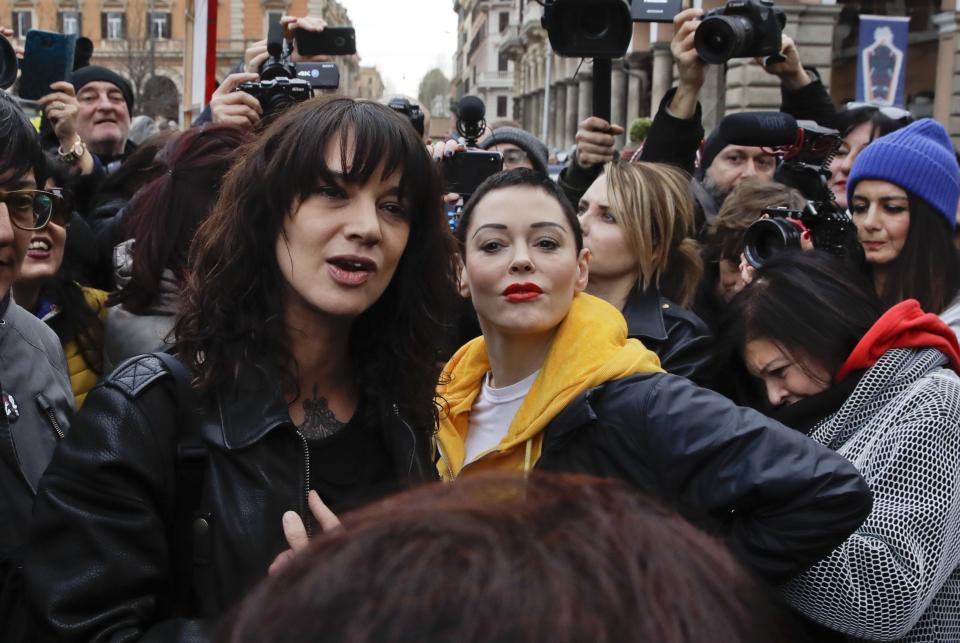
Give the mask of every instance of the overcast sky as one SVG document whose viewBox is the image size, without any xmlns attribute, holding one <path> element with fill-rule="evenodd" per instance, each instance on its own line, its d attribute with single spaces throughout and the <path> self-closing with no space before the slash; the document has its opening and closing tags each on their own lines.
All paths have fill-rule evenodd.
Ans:
<svg viewBox="0 0 960 643">
<path fill-rule="evenodd" d="M 424 73 L 437 66 L 449 77 L 452 70 L 452 60 L 456 47 L 457 16 L 453 9 L 454 0 L 339 0 L 345 8 L 356 30 L 357 48 L 363 66 L 377 66 L 390 93 L 404 93 L 415 97 Z"/>
</svg>

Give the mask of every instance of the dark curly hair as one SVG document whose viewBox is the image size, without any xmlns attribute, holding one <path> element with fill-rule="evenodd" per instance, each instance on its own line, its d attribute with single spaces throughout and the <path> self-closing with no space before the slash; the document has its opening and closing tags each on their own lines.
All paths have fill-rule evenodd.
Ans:
<svg viewBox="0 0 960 643">
<path fill-rule="evenodd" d="M 325 158 L 330 145 L 339 140 L 342 156 L 353 150 L 353 159 L 342 158 L 342 167 L 349 169 L 340 180 L 361 185 L 382 170 L 384 176 L 400 171 L 400 195 L 411 215 L 409 240 L 390 284 L 377 302 L 352 322 L 349 351 L 357 383 L 367 398 L 394 405 L 416 428 L 432 431 L 436 424 L 435 388 L 439 372 L 439 347 L 447 332 L 448 308 L 456 301 L 453 243 L 444 217 L 439 169 L 405 119 L 384 105 L 341 98 L 317 98 L 284 112 L 240 152 L 240 159 L 223 180 L 217 206 L 198 230 L 190 251 L 182 309 L 175 326 L 178 356 L 195 371 L 199 391 L 208 394 L 218 387 L 235 385 L 240 370 L 248 365 L 268 367 L 282 374 L 285 392 L 298 397 L 296 366 L 288 344 L 283 314 L 284 280 L 276 256 L 276 242 L 294 205 L 314 194 L 322 177 L 332 180 Z"/>
</svg>

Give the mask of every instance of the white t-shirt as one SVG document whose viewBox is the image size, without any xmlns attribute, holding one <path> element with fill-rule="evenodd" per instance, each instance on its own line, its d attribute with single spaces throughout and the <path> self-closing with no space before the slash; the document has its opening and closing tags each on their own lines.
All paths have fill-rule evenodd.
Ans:
<svg viewBox="0 0 960 643">
<path fill-rule="evenodd" d="M 471 409 L 468 430 L 465 445 L 466 452 L 464 465 L 471 463 L 479 456 L 496 447 L 506 435 L 512 421 L 537 377 L 540 371 L 538 370 L 519 382 L 502 388 L 494 388 L 490 386 L 490 372 L 484 377 L 482 388 Z"/>
</svg>

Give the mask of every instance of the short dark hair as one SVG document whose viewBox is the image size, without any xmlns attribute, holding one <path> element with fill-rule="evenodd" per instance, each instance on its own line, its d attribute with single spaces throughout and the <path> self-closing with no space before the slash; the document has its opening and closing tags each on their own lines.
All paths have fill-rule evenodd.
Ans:
<svg viewBox="0 0 960 643">
<path fill-rule="evenodd" d="M 885 266 L 886 278 L 882 292 L 878 293 L 886 306 L 892 306 L 906 299 L 916 299 L 924 311 L 939 314 L 948 307 L 960 288 L 960 256 L 953 240 L 953 232 L 942 215 L 924 200 L 908 192 L 910 223 L 906 241 L 898 256 Z M 868 263 L 867 270 L 873 270 Z"/>
<path fill-rule="evenodd" d="M 773 255 L 758 271 L 753 281 L 732 299 L 725 313 L 721 336 L 735 354 L 742 355 L 747 342 L 757 339 L 768 339 L 790 355 L 808 357 L 834 376 L 857 344 L 885 310 L 869 281 L 838 258 L 824 251 L 784 251 Z"/>
<path fill-rule="evenodd" d="M 465 250 L 466 235 L 473 212 L 481 200 L 489 193 L 498 190 L 513 187 L 531 187 L 540 189 L 557 201 L 574 234 L 577 252 L 583 249 L 583 239 L 582 230 L 575 210 L 562 191 L 553 180 L 544 174 L 528 168 L 516 168 L 511 170 L 500 172 L 489 177 L 481 184 L 465 204 L 455 232 L 461 253 Z"/>
<path fill-rule="evenodd" d="M 517 641 L 563 643 L 586 641 L 656 641 L 660 643 L 713 640 L 746 643 L 797 641 L 794 619 L 735 561 L 726 546 L 621 482 L 579 475 L 536 473 L 527 479 L 517 476 L 471 476 L 451 485 L 427 485 L 344 516 L 345 530 L 324 534 L 282 572 L 265 580 L 224 622 L 223 643 L 290 642 L 309 640 L 365 642 L 394 641 L 428 641 L 468 643 Z"/>
<path fill-rule="evenodd" d="M 830 120 L 829 125 L 840 132 L 841 137 L 846 137 L 856 128 L 865 123 L 871 123 L 870 142 L 904 127 L 910 123 L 913 119 L 895 120 L 882 113 L 879 107 L 869 106 L 857 108 L 839 111 Z"/>
<path fill-rule="evenodd" d="M 0 89 L 0 176 L 10 175 L 15 179 L 33 170 L 38 181 L 44 164 L 43 155 L 36 130 L 20 107 L 12 97 L 4 91 Z"/>
</svg>

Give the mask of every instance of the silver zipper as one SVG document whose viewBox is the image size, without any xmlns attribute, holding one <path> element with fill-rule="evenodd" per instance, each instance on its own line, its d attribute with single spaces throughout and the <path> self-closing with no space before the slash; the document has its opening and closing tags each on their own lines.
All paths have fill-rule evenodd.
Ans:
<svg viewBox="0 0 960 643">
<path fill-rule="evenodd" d="M 411 435 L 413 446 L 411 451 L 410 458 L 408 465 L 408 477 L 412 476 L 413 465 L 416 460 L 417 440 L 416 435 L 412 428 L 400 414 L 398 406 L 394 403 L 393 408 L 393 413 L 398 419 L 407 429 Z M 423 474 L 422 469 L 419 473 Z"/>
<path fill-rule="evenodd" d="M 305 477 L 303 501 L 305 503 L 302 517 L 305 525 L 308 536 L 312 536 L 311 522 L 309 518 L 310 511 L 309 506 L 310 476 L 310 458 L 308 441 L 299 430 L 296 426 L 294 430 L 301 441 L 303 448 Z"/>
<path fill-rule="evenodd" d="M 59 439 L 62 439 L 66 436 L 55 416 L 55 414 L 52 408 L 46 408 L 45 411 L 51 424 Z"/>
</svg>

